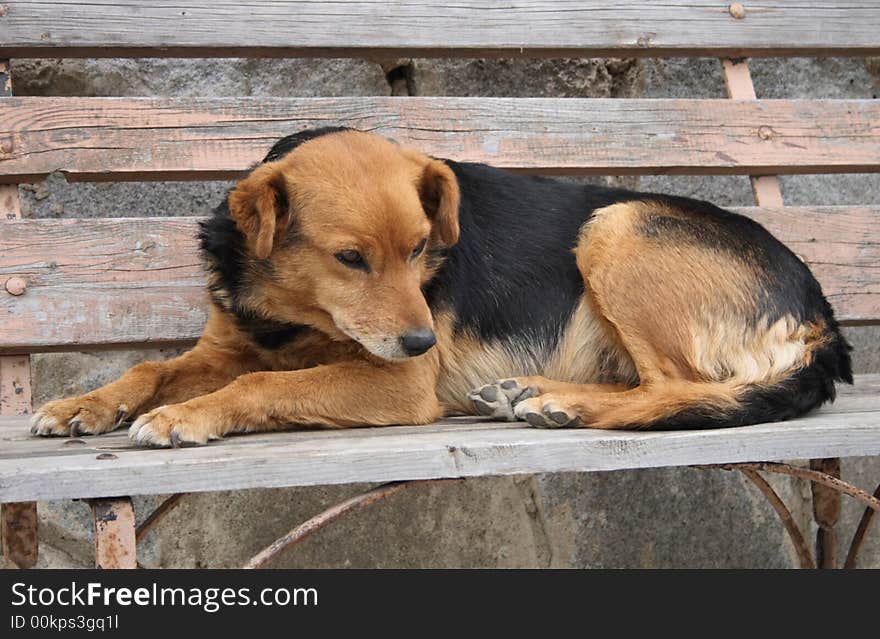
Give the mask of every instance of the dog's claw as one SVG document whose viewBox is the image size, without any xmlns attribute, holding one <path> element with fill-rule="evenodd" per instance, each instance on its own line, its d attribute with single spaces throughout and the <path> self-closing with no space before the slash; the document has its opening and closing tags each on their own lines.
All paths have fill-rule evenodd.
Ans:
<svg viewBox="0 0 880 639">
<path fill-rule="evenodd" d="M 82 422 L 78 419 L 71 419 L 68 424 L 70 429 L 69 437 L 74 438 L 78 437 L 83 433 L 80 429 Z"/>
</svg>

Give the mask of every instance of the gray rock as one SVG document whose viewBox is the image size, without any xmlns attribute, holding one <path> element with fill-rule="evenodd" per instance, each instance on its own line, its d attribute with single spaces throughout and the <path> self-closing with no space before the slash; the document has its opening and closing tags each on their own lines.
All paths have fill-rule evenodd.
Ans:
<svg viewBox="0 0 880 639">
<path fill-rule="evenodd" d="M 281 568 L 321 567 L 325 568 L 494 567 L 541 566 L 540 544 L 535 542 L 533 515 L 528 512 L 519 483 L 511 478 L 483 478 L 452 484 L 417 485 L 333 523 L 280 556 L 273 566 Z M 365 490 L 368 486 L 334 486 L 304 489 L 239 491 L 190 496 L 161 525 L 166 534 L 158 532 L 157 558 L 163 567 L 238 567 L 261 549 L 302 522 L 334 504 Z"/>
<path fill-rule="evenodd" d="M 539 482 L 543 517 L 553 543 L 551 565 L 560 567 L 599 568 L 704 568 L 793 567 L 797 558 L 775 514 L 759 492 L 737 472 L 675 468 L 577 474 L 542 475 Z M 772 481 L 783 498 L 804 510 L 796 486 L 787 480 Z"/>
<path fill-rule="evenodd" d="M 77 218 L 120 217 L 191 216 L 207 215 L 222 201 L 232 183 L 219 181 L 175 182 L 67 182 L 62 174 L 54 173 L 35 185 L 22 185 L 19 190 L 23 217 L 44 218 L 72 217 Z"/>
<path fill-rule="evenodd" d="M 634 59 L 503 59 L 416 59 L 412 61 L 410 93 L 415 95 L 457 96 L 558 97 L 632 97 L 638 93 L 641 81 L 641 66 Z"/>
<path fill-rule="evenodd" d="M 389 95 L 390 89 L 380 65 L 368 61 L 340 59 L 147 59 L 98 59 L 14 60 L 12 68 L 14 82 L 13 91 L 17 95 L 143 96 L 216 97 L 231 96 L 312 96 Z"/>
</svg>

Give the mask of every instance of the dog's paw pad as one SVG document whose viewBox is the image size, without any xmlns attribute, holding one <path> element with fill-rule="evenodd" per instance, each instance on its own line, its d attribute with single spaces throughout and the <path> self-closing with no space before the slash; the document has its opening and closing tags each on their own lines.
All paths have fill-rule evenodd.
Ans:
<svg viewBox="0 0 880 639">
<path fill-rule="evenodd" d="M 499 396 L 499 392 L 497 387 L 493 385 L 488 385 L 483 387 L 479 390 L 479 394 L 482 399 L 488 402 L 493 402 L 497 401 Z"/>
<path fill-rule="evenodd" d="M 491 416 L 495 414 L 495 407 L 478 397 L 472 399 L 475 408 L 480 415 L 487 416 Z"/>
<path fill-rule="evenodd" d="M 515 407 L 515 414 L 518 419 L 525 421 L 535 428 L 553 429 L 562 428 L 572 428 L 581 426 L 583 422 L 581 418 L 572 411 L 564 409 L 551 402 L 543 401 L 540 396 L 520 403 Z"/>
<path fill-rule="evenodd" d="M 468 396 L 478 414 L 508 421 L 515 421 L 514 407 L 521 401 L 537 394 L 537 390 L 533 387 L 520 385 L 515 379 L 509 379 L 486 385 L 471 391 Z"/>
</svg>

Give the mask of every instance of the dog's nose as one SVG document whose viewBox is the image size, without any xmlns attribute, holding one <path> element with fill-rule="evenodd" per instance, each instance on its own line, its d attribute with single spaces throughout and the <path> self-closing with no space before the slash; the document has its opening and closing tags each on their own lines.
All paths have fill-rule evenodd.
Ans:
<svg viewBox="0 0 880 639">
<path fill-rule="evenodd" d="M 436 337 L 432 330 L 428 329 L 415 329 L 406 333 L 400 338 L 400 342 L 403 349 L 408 356 L 414 356 L 419 355 L 425 352 L 435 345 L 436 341 Z"/>
</svg>

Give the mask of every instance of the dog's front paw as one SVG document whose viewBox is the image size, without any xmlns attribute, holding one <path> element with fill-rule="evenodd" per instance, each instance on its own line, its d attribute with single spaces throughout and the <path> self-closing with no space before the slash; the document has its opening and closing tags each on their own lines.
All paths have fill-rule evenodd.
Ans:
<svg viewBox="0 0 880 639">
<path fill-rule="evenodd" d="M 110 401 L 99 392 L 94 392 L 82 396 L 51 401 L 42 406 L 32 417 L 30 430 L 32 434 L 44 436 L 67 436 L 76 437 L 82 434 L 98 434 L 110 431 L 118 427 L 130 413 L 127 405 Z"/>
<path fill-rule="evenodd" d="M 479 414 L 509 421 L 516 421 L 517 417 L 514 412 L 515 407 L 522 401 L 537 395 L 538 389 L 534 386 L 530 385 L 523 379 L 512 378 L 504 380 L 475 389 L 468 394 L 468 398 L 472 401 L 476 410 Z"/>
<path fill-rule="evenodd" d="M 183 403 L 159 407 L 139 417 L 130 427 L 129 436 L 132 441 L 142 445 L 158 447 L 172 447 L 202 445 L 213 439 L 218 439 L 222 437 L 217 420 L 207 413 Z"/>
</svg>

